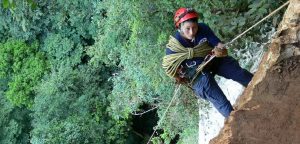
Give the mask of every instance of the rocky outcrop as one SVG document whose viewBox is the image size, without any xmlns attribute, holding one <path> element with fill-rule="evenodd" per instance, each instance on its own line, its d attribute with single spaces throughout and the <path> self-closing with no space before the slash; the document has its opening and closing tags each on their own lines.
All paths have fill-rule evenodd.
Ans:
<svg viewBox="0 0 300 144">
<path fill-rule="evenodd" d="M 235 107 L 237 109 L 232 113 L 218 136 L 210 141 L 211 144 L 300 144 L 300 62 L 300 0 L 290 0 L 290 3 L 278 28 L 276 37 L 272 41 L 268 51 L 261 62 L 259 68 L 251 82 L 237 102 Z"/>
</svg>

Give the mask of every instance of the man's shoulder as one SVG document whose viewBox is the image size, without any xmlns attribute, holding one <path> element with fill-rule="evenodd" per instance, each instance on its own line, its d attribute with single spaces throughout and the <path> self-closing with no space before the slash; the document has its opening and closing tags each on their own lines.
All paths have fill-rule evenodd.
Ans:
<svg viewBox="0 0 300 144">
<path fill-rule="evenodd" d="M 204 30 L 208 30 L 209 28 L 209 26 L 207 24 L 203 23 L 198 23 L 199 28 Z"/>
<path fill-rule="evenodd" d="M 180 41 L 181 37 L 181 35 L 179 31 L 177 29 L 174 34 L 172 36 L 179 41 Z"/>
</svg>

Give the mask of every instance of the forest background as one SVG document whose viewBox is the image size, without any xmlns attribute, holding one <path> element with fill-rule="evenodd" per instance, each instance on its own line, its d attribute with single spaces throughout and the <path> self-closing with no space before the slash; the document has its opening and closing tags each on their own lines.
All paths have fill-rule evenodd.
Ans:
<svg viewBox="0 0 300 144">
<path fill-rule="evenodd" d="M 162 58 L 165 53 L 165 46 L 169 36 L 174 33 L 173 16 L 175 11 L 180 7 L 194 7 L 200 14 L 200 21 L 208 24 L 218 37 L 227 42 L 285 2 L 284 0 L 230 0 L 226 1 L 212 0 L 179 0 L 175 1 L 167 0 L 56 0 L 49 1 L 34 0 L 0 0 L 0 143 L 10 144 L 45 143 L 50 144 L 67 143 L 126 143 L 131 144 L 146 143 L 158 121 L 162 116 L 173 95 L 175 82 L 166 75 L 161 66 Z M 199 106 L 203 110 L 210 109 L 209 103 L 203 101 L 197 102 L 197 99 L 188 88 L 183 88 L 160 126 L 153 143 L 195 143 L 198 135 Z M 276 15 L 240 39 L 230 47 L 230 54 L 239 60 L 244 59 L 243 55 L 234 53 L 234 49 L 249 47 L 249 43 L 254 42 L 266 41 L 260 36 L 277 26 L 281 18 L 282 13 Z M 155 109 L 143 115 L 137 115 L 151 108 Z M 251 61 L 242 66 L 246 68 L 251 65 Z M 244 53 L 250 51 L 245 49 Z"/>
</svg>

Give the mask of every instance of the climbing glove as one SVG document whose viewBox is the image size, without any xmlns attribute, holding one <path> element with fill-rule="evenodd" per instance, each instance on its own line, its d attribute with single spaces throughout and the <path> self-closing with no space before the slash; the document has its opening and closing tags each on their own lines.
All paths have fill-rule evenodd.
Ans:
<svg viewBox="0 0 300 144">
<path fill-rule="evenodd" d="M 221 48 L 215 47 L 212 51 L 213 54 L 217 57 L 224 57 L 228 55 L 227 49 L 225 48 Z"/>
</svg>

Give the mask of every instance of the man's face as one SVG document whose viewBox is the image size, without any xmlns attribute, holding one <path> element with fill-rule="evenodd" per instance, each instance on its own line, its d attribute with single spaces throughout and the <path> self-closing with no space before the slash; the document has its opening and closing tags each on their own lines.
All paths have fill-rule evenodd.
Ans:
<svg viewBox="0 0 300 144">
<path fill-rule="evenodd" d="M 198 24 L 194 22 L 184 22 L 181 24 L 180 31 L 182 36 L 187 39 L 192 40 L 193 40 L 198 30 Z"/>
</svg>

